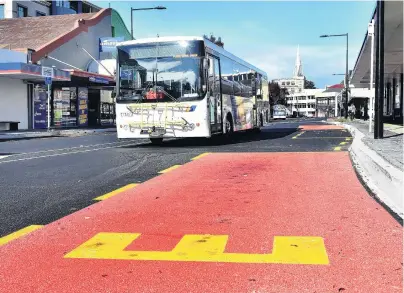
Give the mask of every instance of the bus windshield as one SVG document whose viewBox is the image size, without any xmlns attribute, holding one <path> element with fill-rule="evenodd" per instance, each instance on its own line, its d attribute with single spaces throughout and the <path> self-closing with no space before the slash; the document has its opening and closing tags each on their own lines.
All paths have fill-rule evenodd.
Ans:
<svg viewBox="0 0 404 293">
<path fill-rule="evenodd" d="M 118 65 L 119 75 L 119 94 L 117 98 L 117 102 L 154 102 L 187 101 L 201 99 L 204 95 L 203 87 L 204 83 L 203 77 L 202 58 L 197 56 L 199 54 L 185 54 L 190 52 L 188 52 L 178 45 L 179 49 L 171 44 L 168 46 L 157 45 L 160 47 L 160 53 L 156 53 L 156 44 L 146 46 L 132 47 L 126 50 L 120 49 Z"/>
</svg>

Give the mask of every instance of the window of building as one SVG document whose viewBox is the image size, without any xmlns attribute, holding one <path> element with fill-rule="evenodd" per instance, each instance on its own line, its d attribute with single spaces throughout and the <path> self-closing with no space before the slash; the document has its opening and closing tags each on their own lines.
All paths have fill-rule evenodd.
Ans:
<svg viewBox="0 0 404 293">
<path fill-rule="evenodd" d="M 295 85 L 295 82 L 293 81 L 292 80 L 291 85 Z"/>
<path fill-rule="evenodd" d="M 285 84 L 285 82 L 282 82 L 283 87 Z"/>
<path fill-rule="evenodd" d="M 36 16 L 46 16 L 46 14 L 42 12 L 38 11 L 36 11 Z"/>
<path fill-rule="evenodd" d="M 18 18 L 27 17 L 28 15 L 28 11 L 27 7 L 21 6 L 22 5 L 17 5 L 17 16 Z"/>
<path fill-rule="evenodd" d="M 0 4 L 0 19 L 4 19 L 5 15 L 4 17 L 4 4 Z"/>
</svg>

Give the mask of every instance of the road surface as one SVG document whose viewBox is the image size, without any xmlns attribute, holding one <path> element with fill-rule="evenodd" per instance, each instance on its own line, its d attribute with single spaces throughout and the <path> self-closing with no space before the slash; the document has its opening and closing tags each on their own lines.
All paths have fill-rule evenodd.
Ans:
<svg viewBox="0 0 404 293">
<path fill-rule="evenodd" d="M 314 119 L 276 122 L 264 128 L 261 133 L 241 133 L 228 142 L 221 138 L 172 140 L 159 147 L 152 146 L 146 141 L 117 141 L 113 134 L 70 138 L 56 138 L 4 143 L 0 145 L 0 168 L 1 175 L 0 225 L 0 292 L 300 292 L 402 292 L 402 226 L 367 193 L 355 175 L 347 150 L 352 139 L 346 131 Z"/>
</svg>

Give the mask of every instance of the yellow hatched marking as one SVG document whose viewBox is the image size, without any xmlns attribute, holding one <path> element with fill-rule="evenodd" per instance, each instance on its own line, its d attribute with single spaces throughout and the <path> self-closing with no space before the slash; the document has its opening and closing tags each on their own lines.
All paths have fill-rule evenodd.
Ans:
<svg viewBox="0 0 404 293">
<path fill-rule="evenodd" d="M 31 225 L 12 233 L 0 238 L 0 246 L 12 241 L 16 239 L 26 235 L 44 226 L 42 225 Z"/>
<path fill-rule="evenodd" d="M 348 137 L 347 136 L 346 141 L 348 141 L 352 140 L 352 137 Z"/>
<path fill-rule="evenodd" d="M 65 258 L 104 259 L 131 260 L 154 261 L 186 261 L 209 262 L 244 263 L 268 263 L 291 264 L 322 265 L 330 264 L 324 243 L 323 238 L 319 237 L 274 236 L 273 249 L 272 253 L 266 254 L 230 253 L 224 253 L 228 238 L 228 235 L 184 235 L 172 251 L 129 251 L 124 249 L 141 235 L 140 233 L 113 233 L 103 232 L 98 234 L 69 253 L 65 255 Z"/>
<path fill-rule="evenodd" d="M 297 138 L 306 132 L 307 131 L 302 131 L 302 132 L 298 134 L 293 137 L 292 138 L 292 139 L 296 139 Z"/>
<path fill-rule="evenodd" d="M 116 195 L 120 193 L 130 189 L 140 184 L 129 184 L 123 187 L 117 189 L 113 191 L 98 197 L 97 197 L 92 200 L 96 200 L 101 201 L 107 199 Z"/>
<path fill-rule="evenodd" d="M 168 168 L 157 173 L 163 174 L 171 171 L 180 167 L 182 166 L 180 165 L 175 165 L 173 166 Z"/>
<path fill-rule="evenodd" d="M 341 142 L 340 145 L 346 145 L 347 143 L 347 141 L 343 141 L 345 142 Z"/>
<path fill-rule="evenodd" d="M 203 153 L 191 159 L 192 160 L 196 160 L 208 155 L 212 153 L 206 152 L 208 153 Z"/>
<path fill-rule="evenodd" d="M 335 151 L 341 151 L 341 147 L 337 146 L 339 147 L 335 147 L 334 150 Z"/>
</svg>

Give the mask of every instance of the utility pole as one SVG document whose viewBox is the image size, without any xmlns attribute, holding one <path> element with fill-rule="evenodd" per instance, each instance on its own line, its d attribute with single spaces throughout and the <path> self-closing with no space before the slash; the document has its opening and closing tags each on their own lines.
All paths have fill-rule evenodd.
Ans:
<svg viewBox="0 0 404 293">
<path fill-rule="evenodd" d="M 158 7 L 142 8 L 131 8 L 131 36 L 132 40 L 134 39 L 133 30 L 133 11 L 148 10 L 164 10 L 168 8 L 161 6 L 156 6 Z"/>
<path fill-rule="evenodd" d="M 349 80 L 348 61 L 348 33 L 346 33 L 344 34 L 322 35 L 319 37 L 321 38 L 336 37 L 340 37 L 345 36 L 346 38 L 346 63 L 345 82 L 345 87 L 344 92 L 342 96 L 343 97 L 344 111 L 344 116 L 346 120 L 348 117 L 348 100 L 349 84 Z M 345 99 L 345 103 L 344 101 Z"/>
<path fill-rule="evenodd" d="M 374 91 L 373 87 L 374 77 L 374 65 L 373 67 L 374 59 L 374 38 L 375 34 L 374 27 L 374 20 L 373 18 L 371 22 L 368 26 L 368 36 L 371 37 L 371 50 L 370 71 L 370 90 L 369 105 L 368 109 L 369 113 L 369 133 L 372 132 L 372 120 L 374 117 L 373 108 Z"/>
<path fill-rule="evenodd" d="M 384 93 L 384 0 L 377 0 L 376 23 L 376 68 L 375 91 L 375 107 L 374 105 L 375 112 L 374 135 L 375 139 L 383 138 L 383 115 Z"/>
</svg>

